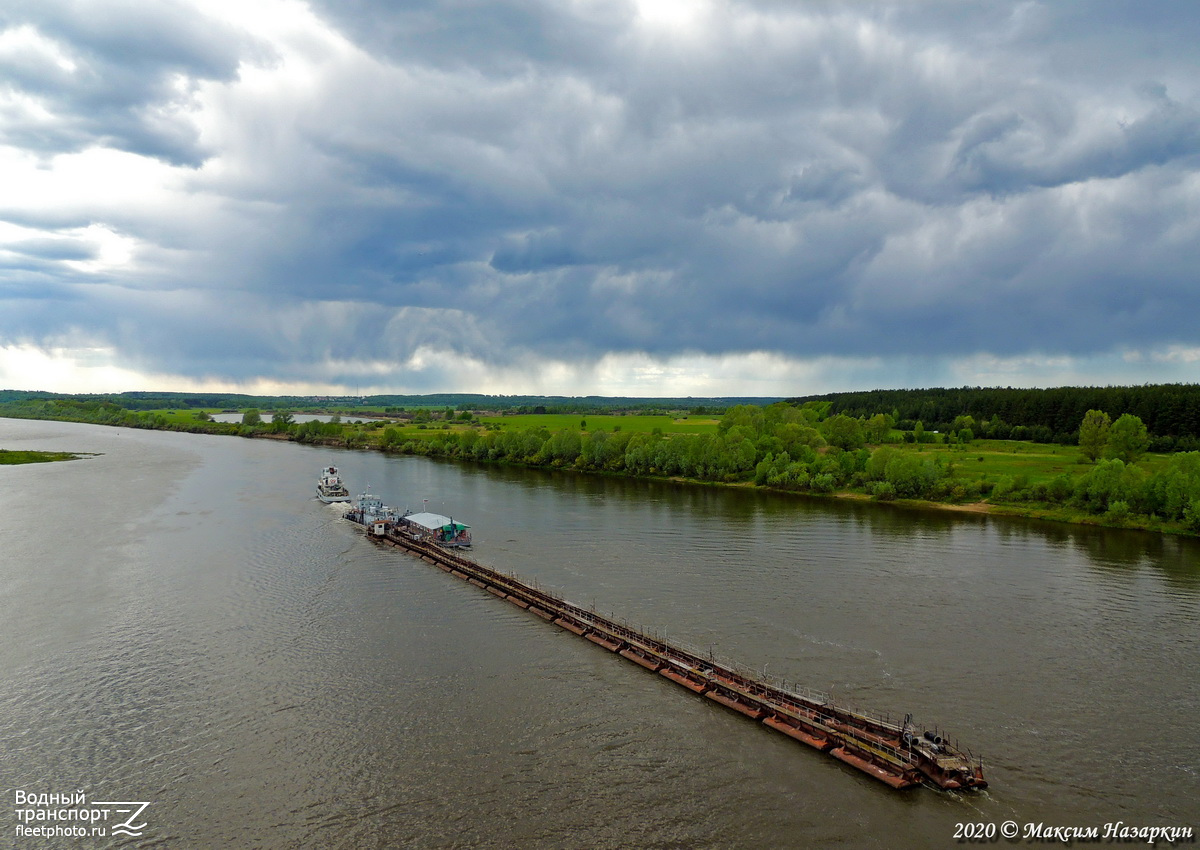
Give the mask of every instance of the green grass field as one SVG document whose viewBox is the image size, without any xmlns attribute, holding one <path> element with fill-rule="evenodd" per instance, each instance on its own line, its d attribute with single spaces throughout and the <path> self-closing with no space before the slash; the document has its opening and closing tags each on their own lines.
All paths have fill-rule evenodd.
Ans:
<svg viewBox="0 0 1200 850">
<path fill-rule="evenodd" d="M 1047 482 L 1064 473 L 1073 478 L 1087 472 L 1094 465 L 1085 460 L 1077 446 L 1069 446 L 997 440 L 977 440 L 964 446 L 938 445 L 905 445 L 899 448 L 916 452 L 924 457 L 941 458 L 944 464 L 954 463 L 954 478 L 965 481 L 996 480 L 1003 476 L 1015 478 L 1025 476 L 1030 483 Z M 1169 455 L 1147 454 L 1138 462 L 1139 466 L 1151 472 L 1157 471 L 1167 463 Z"/>
<path fill-rule="evenodd" d="M 970 481 L 994 480 L 1002 476 L 1026 476 L 1031 483 L 1048 481 L 1064 473 L 1069 475 L 1082 474 L 1090 466 L 1080 462 L 1082 456 L 1077 447 L 992 440 L 979 440 L 963 446 L 909 446 L 925 457 L 941 457 L 943 463 L 954 463 L 955 478 Z"/>
<path fill-rule="evenodd" d="M 163 417 L 170 424 L 191 424 L 199 421 L 196 415 L 200 410 L 175 410 L 157 409 L 159 410 L 137 411 L 141 413 L 146 413 Z M 216 409 L 211 409 L 207 411 L 209 414 L 221 412 Z M 266 418 L 268 422 L 270 418 L 269 413 Z"/>
<path fill-rule="evenodd" d="M 658 427 L 664 434 L 687 433 L 711 433 L 716 431 L 719 419 L 699 416 L 676 418 L 666 415 L 563 414 L 521 414 L 517 415 L 480 417 L 481 422 L 498 424 L 504 428 L 532 428 L 543 427 L 551 432 L 570 429 L 578 429 L 590 432 L 600 430 L 611 432 L 618 429 L 623 431 L 651 433 Z M 586 428 L 581 428 L 581 422 L 586 422 Z"/>
<path fill-rule="evenodd" d="M 9 465 L 61 461 L 77 459 L 77 455 L 64 452 L 49 452 L 0 449 L 0 465 Z"/>
</svg>

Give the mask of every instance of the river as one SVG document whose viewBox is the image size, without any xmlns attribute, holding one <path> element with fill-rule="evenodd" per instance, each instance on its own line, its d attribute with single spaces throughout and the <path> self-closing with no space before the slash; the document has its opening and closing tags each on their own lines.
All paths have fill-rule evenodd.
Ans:
<svg viewBox="0 0 1200 850">
<path fill-rule="evenodd" d="M 1200 826 L 1200 546 L 1197 541 L 1136 532 L 533 470 L 472 465 L 258 440 L 0 419 L 0 448 L 96 452 L 72 462 L 0 467 L 0 785 L 0 822 L 15 847 L 586 847 L 591 848 L 950 847 L 959 822 L 1065 827 Z M 965 796 L 915 789 L 900 793 L 395 550 L 378 547 L 311 495 L 321 466 L 337 464 L 352 492 L 368 487 L 394 505 L 436 510 L 472 526 L 475 559 L 717 657 L 830 693 L 841 702 L 898 717 L 908 712 L 983 756 L 990 790 Z M 80 790 L 91 800 L 149 800 L 142 838 L 19 838 L 13 797 Z"/>
</svg>

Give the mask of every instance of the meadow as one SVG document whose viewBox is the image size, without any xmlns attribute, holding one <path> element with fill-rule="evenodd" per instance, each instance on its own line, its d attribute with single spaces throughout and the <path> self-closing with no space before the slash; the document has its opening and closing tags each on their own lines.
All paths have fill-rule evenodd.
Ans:
<svg viewBox="0 0 1200 850">
<path fill-rule="evenodd" d="M 50 452 L 23 450 L 14 450 L 0 449 L 0 465 L 9 465 L 61 461 L 77 459 L 77 455 L 64 452 Z"/>
<path fill-rule="evenodd" d="M 982 482 L 1006 476 L 1016 479 L 1023 476 L 1030 484 L 1046 483 L 1060 475 L 1065 474 L 1072 477 L 1086 473 L 1095 465 L 1086 460 L 1077 446 L 1025 442 L 1009 440 L 976 440 L 964 445 L 928 444 L 916 445 L 906 444 L 894 446 L 926 459 L 935 460 L 940 457 L 943 464 L 953 464 L 951 475 L 956 480 Z M 1165 466 L 1169 455 L 1146 454 L 1138 464 L 1150 472 L 1158 471 Z"/>
<path fill-rule="evenodd" d="M 657 430 L 664 434 L 699 434 L 716 433 L 720 418 L 700 416 L 684 416 L 627 414 L 518 414 L 511 415 L 479 417 L 478 421 L 487 424 L 498 425 L 502 428 L 544 428 L 552 433 L 556 431 L 577 429 L 589 433 L 593 431 L 651 433 Z"/>
</svg>

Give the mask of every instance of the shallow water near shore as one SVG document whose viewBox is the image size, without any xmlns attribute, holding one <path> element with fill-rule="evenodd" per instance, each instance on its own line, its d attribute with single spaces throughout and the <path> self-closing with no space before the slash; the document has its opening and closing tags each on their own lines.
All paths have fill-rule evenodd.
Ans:
<svg viewBox="0 0 1200 850">
<path fill-rule="evenodd" d="M 77 461 L 3 468 L 0 492 L 0 729 L 5 833 L 14 836 L 13 793 L 86 790 L 91 798 L 150 800 L 141 839 L 13 839 L 13 846 L 362 847 L 949 847 L 961 822 L 1200 827 L 1200 683 L 1200 544 L 1153 534 L 633 480 L 471 465 L 244 439 L 0 419 L 0 446 L 103 453 Z M 377 547 L 311 494 L 324 464 L 338 465 L 352 493 L 368 487 L 394 506 L 431 509 L 472 525 L 476 560 L 720 658 L 829 693 L 842 702 L 898 717 L 908 712 L 983 756 L 991 790 L 970 796 L 889 788 L 394 550 Z"/>
</svg>

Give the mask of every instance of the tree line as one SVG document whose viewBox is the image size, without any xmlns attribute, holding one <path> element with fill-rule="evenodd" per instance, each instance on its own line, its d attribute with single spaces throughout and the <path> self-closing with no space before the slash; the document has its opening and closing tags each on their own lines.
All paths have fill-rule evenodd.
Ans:
<svg viewBox="0 0 1200 850">
<path fill-rule="evenodd" d="M 464 393 L 445 393 L 417 395 L 327 396 L 259 396 L 231 393 L 199 393 L 134 391 L 116 394 L 62 394 L 39 391 L 0 390 L 0 405 L 41 401 L 55 401 L 89 403 L 109 403 L 128 410 L 195 409 L 217 409 L 240 410 L 251 407 L 261 410 L 302 409 L 354 410 L 365 407 L 397 410 L 451 407 L 457 409 L 485 410 L 514 413 L 586 413 L 590 412 L 682 410 L 719 413 L 736 404 L 766 404 L 778 400 L 774 398 L 729 397 L 718 398 L 638 397 L 499 395 Z"/>
<path fill-rule="evenodd" d="M 1163 384 L 1125 387 L 1065 387 L 1048 389 L 963 387 L 838 393 L 790 399 L 793 403 L 829 402 L 831 412 L 860 418 L 882 410 L 891 411 L 901 428 L 921 420 L 927 428 L 945 430 L 957 416 L 970 415 L 978 422 L 1004 422 L 1010 432 L 997 438 L 1010 439 L 1012 429 L 1025 428 L 1026 439 L 1074 445 L 1079 426 L 1087 410 L 1104 410 L 1115 418 L 1128 414 L 1138 417 L 1147 427 L 1153 451 L 1200 451 L 1200 384 Z"/>
<path fill-rule="evenodd" d="M 679 477 L 702 481 L 742 483 L 815 495 L 848 489 L 882 500 L 911 499 L 952 502 L 988 501 L 1065 508 L 1119 523 L 1141 519 L 1170 521 L 1200 532 L 1200 451 L 1178 452 L 1151 471 L 1140 463 L 1154 442 L 1145 423 L 1136 414 L 1121 414 L 1114 420 L 1106 410 L 1086 409 L 1072 432 L 1089 467 L 1082 473 L 1060 475 L 1048 481 L 1033 481 L 1021 474 L 980 481 L 956 474 L 955 453 L 921 453 L 902 444 L 947 443 L 965 447 L 983 434 L 1008 425 L 996 415 L 981 423 L 968 413 L 957 414 L 940 434 L 915 421 L 911 430 L 899 430 L 894 412 L 858 416 L 835 412 L 829 399 L 800 404 L 734 405 L 721 416 L 715 433 L 666 435 L 659 429 L 649 432 L 586 430 L 586 426 L 551 431 L 543 427 L 452 426 L 448 418 L 437 429 L 419 433 L 380 421 L 351 426 L 337 421 L 294 423 L 289 411 L 272 411 L 269 422 L 257 409 L 247 410 L 241 424 L 169 420 L 160 414 L 126 410 L 110 402 L 42 399 L 0 405 L 4 415 L 92 422 L 99 424 L 259 436 L 267 433 L 303 442 L 352 447 L 374 447 L 389 452 L 642 476 Z"/>
<path fill-rule="evenodd" d="M 0 415 L 17 418 L 71 421 L 121 427 L 160 430 L 173 430 L 200 433 L 237 433 L 237 426 L 211 421 L 198 420 L 185 423 L 173 422 L 161 414 L 129 409 L 110 401 L 91 399 L 32 396 L 0 403 Z"/>
<path fill-rule="evenodd" d="M 1200 533 L 1200 452 L 1174 453 L 1164 468 L 1151 473 L 1137 464 L 1151 443 L 1146 427 L 1136 415 L 1124 414 L 1112 423 L 1101 411 L 1089 411 L 1077 429 L 1090 440 L 1084 450 L 1096 463 L 1081 475 L 1062 474 L 1049 481 L 1031 482 L 1026 475 L 1001 476 L 990 482 L 955 477 L 955 462 L 940 455 L 929 457 L 887 441 L 895 439 L 890 414 L 875 414 L 865 419 L 839 414 L 827 416 L 824 401 L 798 406 L 778 402 L 765 408 L 737 405 L 725 413 L 715 434 L 637 433 L 520 428 L 492 431 L 446 431 L 427 438 L 407 438 L 396 428 L 384 428 L 379 444 L 382 450 L 410 454 L 644 476 L 666 476 L 727 483 L 742 482 L 793 492 L 824 494 L 839 490 L 860 491 L 880 500 L 917 499 L 944 502 L 971 502 L 986 498 L 993 503 L 1030 504 L 1071 509 L 1120 524 L 1139 517 L 1177 523 Z M 928 437 L 929 442 L 970 442 L 970 428 Z"/>
</svg>

